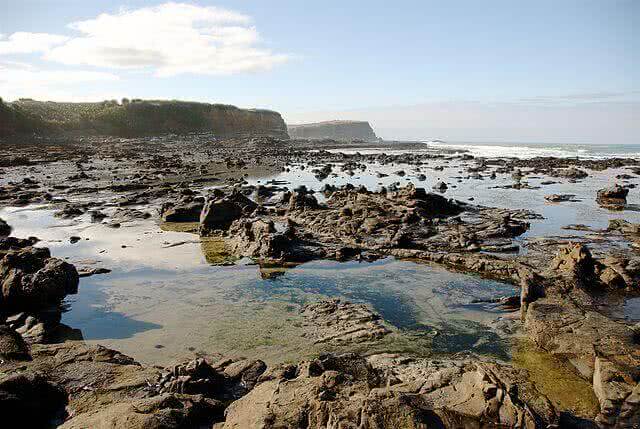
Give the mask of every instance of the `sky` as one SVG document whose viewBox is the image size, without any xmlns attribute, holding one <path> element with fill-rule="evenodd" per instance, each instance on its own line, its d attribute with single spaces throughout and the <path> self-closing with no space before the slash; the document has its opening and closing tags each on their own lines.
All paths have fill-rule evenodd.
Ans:
<svg viewBox="0 0 640 429">
<path fill-rule="evenodd" d="M 126 98 L 193 100 L 271 109 L 280 112 L 288 123 L 343 119 L 369 120 L 379 136 L 391 139 L 440 139 L 450 141 L 483 141 L 618 144 L 640 143 L 640 0 L 559 0 L 513 1 L 509 0 L 387 1 L 202 0 L 183 2 L 107 0 L 0 0 L 0 96 L 7 101 L 22 97 L 58 101 L 93 101 Z"/>
</svg>

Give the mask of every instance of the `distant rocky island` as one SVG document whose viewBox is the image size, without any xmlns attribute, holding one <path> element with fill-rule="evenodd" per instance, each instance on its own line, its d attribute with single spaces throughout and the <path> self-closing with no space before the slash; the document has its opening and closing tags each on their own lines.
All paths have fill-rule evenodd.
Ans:
<svg viewBox="0 0 640 429">
<path fill-rule="evenodd" d="M 359 140 L 368 141 L 378 141 L 379 139 L 374 132 L 370 124 L 366 121 L 358 121 L 337 120 L 314 123 L 293 125 L 288 125 L 288 132 L 291 139 L 331 139 L 343 141 Z"/>
<path fill-rule="evenodd" d="M 176 101 L 128 99 L 86 103 L 67 103 L 21 99 L 10 103 L 0 101 L 0 136 L 28 133 L 44 134 L 71 133 L 86 135 L 137 136 L 209 131 L 222 136 L 268 136 L 280 138 L 288 138 L 286 126 L 280 114 L 271 110 L 243 109 L 231 105 Z"/>
</svg>

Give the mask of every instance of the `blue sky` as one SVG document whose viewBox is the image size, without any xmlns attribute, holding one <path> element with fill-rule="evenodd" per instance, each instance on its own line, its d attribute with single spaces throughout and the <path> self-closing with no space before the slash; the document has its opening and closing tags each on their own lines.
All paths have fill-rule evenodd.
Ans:
<svg viewBox="0 0 640 429">
<path fill-rule="evenodd" d="M 389 138 L 439 138 L 455 140 L 486 140 L 603 143 L 602 138 L 611 138 L 617 143 L 640 143 L 639 104 L 640 1 L 627 0 L 533 1 L 278 1 L 199 1 L 169 4 L 159 1 L 0 1 L 0 95 L 9 99 L 20 97 L 59 100 L 98 100 L 108 98 L 169 98 L 227 103 L 248 107 L 263 107 L 280 111 L 289 123 L 339 118 L 370 119 L 379 134 Z"/>
</svg>

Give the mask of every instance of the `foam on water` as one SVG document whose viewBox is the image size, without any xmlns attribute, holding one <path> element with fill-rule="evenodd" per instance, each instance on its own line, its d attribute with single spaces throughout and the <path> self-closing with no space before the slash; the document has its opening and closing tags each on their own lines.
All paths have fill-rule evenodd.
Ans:
<svg viewBox="0 0 640 429">
<path fill-rule="evenodd" d="M 524 159 L 539 157 L 577 158 L 588 159 L 601 159 L 618 157 L 625 158 L 640 158 L 640 145 L 587 145 L 555 144 L 521 144 L 471 143 L 453 143 L 438 141 L 424 141 L 430 148 L 443 149 L 469 153 L 470 155 L 484 157 L 512 157 Z"/>
</svg>

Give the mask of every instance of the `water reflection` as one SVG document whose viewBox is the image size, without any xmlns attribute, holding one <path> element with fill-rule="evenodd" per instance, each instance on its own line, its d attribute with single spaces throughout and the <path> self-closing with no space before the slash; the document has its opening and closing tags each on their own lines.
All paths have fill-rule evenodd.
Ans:
<svg viewBox="0 0 640 429">
<path fill-rule="evenodd" d="M 113 340 L 131 338 L 136 334 L 149 330 L 163 328 L 161 324 L 153 323 L 137 320 L 132 316 L 114 310 L 108 295 L 105 290 L 107 288 L 106 283 L 117 280 L 117 276 L 113 279 L 107 276 L 100 280 L 88 279 L 83 279 L 80 286 L 80 293 L 65 298 L 65 312 L 62 319 L 65 324 L 79 330 L 84 340 L 102 340 L 109 339 Z"/>
<path fill-rule="evenodd" d="M 243 261 L 233 266 L 212 266 L 208 262 L 221 262 L 220 242 L 210 241 L 198 243 L 197 236 L 185 232 L 164 231 L 152 220 L 132 221 L 115 230 L 81 217 L 72 221 L 55 218 L 52 210 L 29 207 L 21 209 L 0 209 L 0 216 L 12 225 L 16 236 L 39 236 L 42 245 L 50 247 L 54 256 L 65 258 L 79 266 L 103 266 L 112 270 L 110 274 L 82 278 L 78 295 L 68 297 L 62 323 L 81 331 L 85 340 L 118 349 L 146 363 L 164 363 L 190 352 L 216 352 L 260 357 L 272 363 L 298 359 L 316 351 L 311 341 L 303 337 L 301 305 L 331 297 L 366 303 L 396 329 L 393 339 L 380 345 L 381 349 L 427 353 L 448 353 L 471 350 L 504 358 L 508 349 L 502 334 L 494 329 L 495 321 L 505 313 L 472 301 L 514 294 L 510 285 L 446 271 L 441 268 L 388 258 L 371 263 L 318 261 L 288 269 L 264 268 Z M 83 239 L 75 244 L 69 243 L 72 235 Z"/>
</svg>

